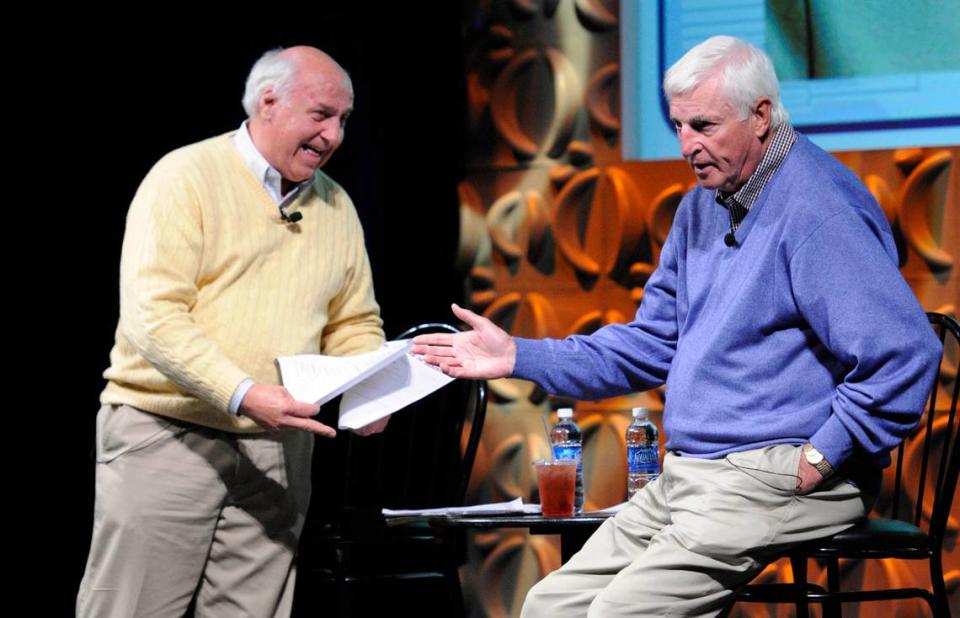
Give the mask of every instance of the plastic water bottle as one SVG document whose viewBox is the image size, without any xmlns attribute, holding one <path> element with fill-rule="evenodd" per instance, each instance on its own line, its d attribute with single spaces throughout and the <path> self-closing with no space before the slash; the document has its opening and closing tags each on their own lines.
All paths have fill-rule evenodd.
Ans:
<svg viewBox="0 0 960 618">
<path fill-rule="evenodd" d="M 639 407 L 632 410 L 633 420 L 626 430 L 627 458 L 627 499 L 632 498 L 636 491 L 658 477 L 660 472 L 658 433 L 656 426 L 649 420 L 647 407 Z"/>
<path fill-rule="evenodd" d="M 573 459 L 577 461 L 577 469 L 576 488 L 574 508 L 575 512 L 582 512 L 584 494 L 582 476 L 582 432 L 573 420 L 573 410 L 569 408 L 558 409 L 558 422 L 553 428 L 550 435 L 554 459 Z"/>
</svg>

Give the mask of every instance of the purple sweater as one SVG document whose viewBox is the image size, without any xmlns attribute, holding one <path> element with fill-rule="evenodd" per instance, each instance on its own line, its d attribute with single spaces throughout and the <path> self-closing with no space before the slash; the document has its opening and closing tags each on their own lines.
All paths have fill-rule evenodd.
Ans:
<svg viewBox="0 0 960 618">
<path fill-rule="evenodd" d="M 882 212 L 861 182 L 835 159 L 801 135 L 739 229 L 735 248 L 722 241 L 730 226 L 727 212 L 714 201 L 714 192 L 697 187 L 686 196 L 678 210 L 657 269 L 645 287 L 643 300 L 632 323 L 606 326 L 591 335 L 539 340 L 518 339 L 514 377 L 535 381 L 549 392 L 581 399 L 597 399 L 650 389 L 666 382 L 666 401 L 663 422 L 667 448 L 692 457 L 719 458 L 728 453 L 771 445 L 812 443 L 836 468 L 852 455 L 885 466 L 890 460 L 888 452 L 918 420 L 939 359 L 940 345 L 915 297 L 897 269 L 897 252 L 891 230 Z"/>
</svg>

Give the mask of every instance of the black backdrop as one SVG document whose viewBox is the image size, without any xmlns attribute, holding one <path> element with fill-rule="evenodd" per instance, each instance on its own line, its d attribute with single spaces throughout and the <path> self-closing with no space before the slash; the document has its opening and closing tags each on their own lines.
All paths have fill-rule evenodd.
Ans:
<svg viewBox="0 0 960 618">
<path fill-rule="evenodd" d="M 22 574 L 41 584 L 40 606 L 49 606 L 52 615 L 69 615 L 88 549 L 93 508 L 94 420 L 118 312 L 118 263 L 126 209 L 141 178 L 157 159 L 171 149 L 237 127 L 244 117 L 239 101 L 247 71 L 254 60 L 267 48 L 311 43 L 331 54 L 352 74 L 356 103 L 345 141 L 325 170 L 352 195 L 363 223 L 388 338 L 425 320 L 451 320 L 448 302 L 461 299 L 462 278 L 453 268 L 458 226 L 456 183 L 462 176 L 464 93 L 459 2 L 431 2 L 429 14 L 419 3 L 375 3 L 376 10 L 347 9 L 339 2 L 298 5 L 296 16 L 266 4 L 257 13 L 201 22 L 189 12 L 158 15 L 57 14 L 55 24 L 29 27 L 40 53 L 24 49 L 18 56 L 29 56 L 28 79 L 10 91 L 16 105 L 31 101 L 27 120 L 12 129 L 24 138 L 25 194 L 7 207 L 24 241 L 49 257 L 40 262 L 25 251 L 16 262 L 30 283 L 25 328 L 32 329 L 22 350 L 23 363 L 52 368 L 19 385 L 25 421 L 37 429 L 36 436 L 22 442 L 29 452 L 26 480 L 31 512 L 38 513 L 23 549 Z"/>
</svg>

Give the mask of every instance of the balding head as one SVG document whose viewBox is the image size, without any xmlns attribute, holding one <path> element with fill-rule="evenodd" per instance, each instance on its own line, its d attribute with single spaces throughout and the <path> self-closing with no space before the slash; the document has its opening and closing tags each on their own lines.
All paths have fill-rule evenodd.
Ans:
<svg viewBox="0 0 960 618">
<path fill-rule="evenodd" d="M 248 129 L 257 149 L 288 183 L 298 183 L 310 178 L 315 170 L 324 164 L 342 142 L 346 121 L 353 109 L 353 89 L 348 75 L 338 63 L 321 50 L 304 45 L 268 52 L 255 64 L 248 79 L 243 103 L 249 115 Z"/>
<path fill-rule="evenodd" d="M 339 73 L 348 89 L 352 92 L 352 84 L 346 71 L 330 56 L 321 50 L 308 46 L 294 46 L 289 48 L 278 48 L 266 52 L 255 62 L 247 78 L 242 103 L 248 117 L 254 117 L 261 96 L 266 89 L 271 89 L 276 95 L 281 96 L 290 88 L 299 70 L 318 71 L 331 74 Z"/>
</svg>

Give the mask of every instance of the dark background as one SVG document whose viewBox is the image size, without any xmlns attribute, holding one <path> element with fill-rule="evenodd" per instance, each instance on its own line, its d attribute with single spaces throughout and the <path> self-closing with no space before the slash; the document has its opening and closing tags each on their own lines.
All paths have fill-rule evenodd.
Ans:
<svg viewBox="0 0 960 618">
<path fill-rule="evenodd" d="M 70 615 L 89 546 L 93 509 L 94 421 L 118 312 L 119 259 L 126 209 L 141 179 L 155 161 L 171 149 L 237 128 L 245 117 L 240 102 L 246 73 L 263 50 L 278 46 L 309 43 L 332 54 L 352 74 L 356 103 L 344 143 L 324 170 L 349 191 L 362 219 L 388 338 L 423 320 L 452 320 L 448 303 L 461 299 L 463 278 L 453 269 L 458 227 L 456 185 L 461 177 L 465 102 L 459 2 L 430 3 L 430 12 L 411 13 L 419 4 L 382 3 L 375 16 L 331 2 L 301 6 L 296 16 L 266 4 L 259 14 L 200 22 L 192 13 L 156 15 L 57 15 L 57 24 L 30 29 L 43 52 L 21 51 L 36 58 L 28 80 L 13 86 L 10 99 L 30 102 L 28 114 L 8 117 L 15 135 L 25 135 L 25 198 L 8 205 L 12 232 L 48 255 L 42 261 L 32 252 L 21 252 L 18 270 L 31 282 L 24 326 L 41 335 L 23 347 L 26 365 L 52 368 L 53 372 L 26 380 L 23 414 L 39 430 L 21 444 L 30 454 L 27 499 L 37 515 L 21 568 L 43 584 L 40 605 L 49 605 L 53 615 Z"/>
</svg>

